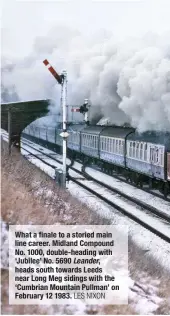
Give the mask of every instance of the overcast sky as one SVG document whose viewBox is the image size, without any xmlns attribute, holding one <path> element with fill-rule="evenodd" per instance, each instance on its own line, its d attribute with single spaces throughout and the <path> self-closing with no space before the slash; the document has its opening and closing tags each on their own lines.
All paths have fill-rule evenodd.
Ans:
<svg viewBox="0 0 170 316">
<path fill-rule="evenodd" d="M 170 0 L 151 0 L 141 1 L 137 0 L 129 1 L 114 0 L 106 1 L 95 1 L 81 0 L 77 1 L 71 0 L 66 1 L 64 0 L 60 1 L 54 0 L 53 1 L 25 0 L 3 0 L 2 21 L 2 49 L 5 54 L 20 56 L 26 55 L 30 52 L 34 40 L 36 36 L 46 34 L 50 28 L 59 24 L 75 28 L 84 33 L 90 34 L 101 29 L 106 29 L 112 31 L 115 37 L 122 38 L 133 35 L 138 36 L 147 32 L 151 32 L 162 33 L 166 31 L 170 31 Z"/>
</svg>

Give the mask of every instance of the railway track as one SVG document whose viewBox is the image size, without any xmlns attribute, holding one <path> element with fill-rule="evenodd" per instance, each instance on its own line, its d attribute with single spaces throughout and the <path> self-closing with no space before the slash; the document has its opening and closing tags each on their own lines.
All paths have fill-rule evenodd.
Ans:
<svg viewBox="0 0 170 316">
<path fill-rule="evenodd" d="M 164 219 L 170 223 L 170 215 L 168 215 L 154 207 L 134 197 L 130 196 L 125 193 L 124 193 L 118 189 L 103 183 L 103 182 L 96 179 L 90 175 L 85 171 L 85 166 L 82 166 L 82 171 L 78 170 L 77 169 L 73 167 L 74 163 L 73 160 L 69 166 L 68 164 L 68 168 L 82 175 L 87 179 L 93 181 L 109 190 L 114 193 L 115 193 L 128 200 L 139 206 L 144 209 L 150 212 L 159 217 Z M 54 160 L 61 164 L 61 160 L 59 160 L 53 157 L 53 154 L 48 154 L 43 152 L 43 154 L 44 155 L 49 158 Z M 42 152 L 41 150 L 36 149 L 38 152 L 42 153 Z M 29 146 L 30 148 L 34 149 L 36 148 L 32 147 L 30 144 Z M 27 146 L 29 145 L 25 143 Z"/>
<path fill-rule="evenodd" d="M 73 167 L 73 161 L 68 165 L 71 170 L 75 172 L 79 175 L 81 175 L 81 178 L 76 177 L 71 175 L 69 176 L 70 180 L 85 190 L 89 192 L 121 213 L 137 223 L 167 242 L 170 243 L 170 228 L 167 232 L 167 227 L 169 228 L 170 219 L 169 215 L 143 202 L 124 193 L 119 190 L 108 185 L 104 184 L 100 181 L 93 178 L 86 171 L 84 166 L 81 171 Z M 26 146 L 37 152 L 36 154 L 22 146 L 20 147 L 29 154 L 24 155 L 27 160 L 30 156 L 34 157 L 53 169 L 57 169 L 55 165 L 46 161 L 47 158 L 52 160 L 60 164 L 62 163 L 61 159 L 53 158 L 58 154 L 48 154 L 41 150 L 34 147 L 29 144 L 26 138 L 27 142 L 23 141 L 21 142 Z M 99 191 L 103 188 L 107 190 L 107 194 L 113 195 L 113 193 L 119 196 L 119 199 L 122 198 L 134 204 L 142 209 L 143 215 L 143 219 L 139 218 L 142 217 L 134 213 L 129 211 L 129 210 L 108 198 L 93 188 L 93 184 L 97 184 L 99 187 Z M 155 220 L 159 220 L 164 221 L 165 229 L 161 231 L 157 228 L 155 224 Z M 146 217 L 145 221 L 144 216 L 149 215 L 145 212 L 150 212 L 149 216 L 152 217 L 153 225 L 148 222 Z M 133 208 L 135 206 L 130 206 Z"/>
<path fill-rule="evenodd" d="M 95 166 L 90 166 L 93 168 L 105 174 L 108 175 L 112 176 L 113 178 L 128 184 L 132 186 L 133 187 L 138 188 L 143 191 L 143 192 L 148 193 L 154 196 L 155 197 L 157 197 L 167 202 L 170 202 L 170 198 L 169 196 L 165 197 L 163 193 L 162 193 L 157 190 L 157 192 L 153 189 L 142 187 L 137 186 L 135 183 L 131 182 L 128 181 L 124 176 L 119 174 L 115 172 L 112 172 L 112 174 L 110 174 L 103 170 L 98 166 L 96 164 L 95 168 L 93 167 Z M 34 137 L 35 139 L 37 138 L 35 137 Z"/>
<path fill-rule="evenodd" d="M 140 190 L 142 190 L 144 192 L 151 194 L 156 197 L 160 198 L 165 201 L 170 202 L 170 200 L 169 196 L 166 197 L 162 194 L 164 193 L 158 192 L 160 193 L 153 191 L 155 189 L 151 189 L 142 187 L 138 187 L 135 183 L 127 181 L 127 180 L 124 176 L 120 175 L 119 175 L 114 172 L 111 176 L 116 179 L 128 184 L 136 188 L 140 188 Z M 101 170 L 97 165 L 95 169 L 104 173 L 107 175 L 108 175 L 108 173 L 102 170 Z"/>
</svg>

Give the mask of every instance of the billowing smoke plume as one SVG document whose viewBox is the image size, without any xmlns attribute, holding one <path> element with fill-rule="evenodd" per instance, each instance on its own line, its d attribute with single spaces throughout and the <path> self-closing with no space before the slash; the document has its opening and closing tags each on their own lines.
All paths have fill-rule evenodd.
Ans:
<svg viewBox="0 0 170 316">
<path fill-rule="evenodd" d="M 78 31 L 57 26 L 57 28 L 53 28 L 46 36 L 37 37 L 34 44 L 32 52 L 27 59 L 10 61 L 10 63 L 3 55 L 2 64 L 3 71 L 2 78 L 3 91 L 2 98 L 2 102 L 12 98 L 22 100 L 49 98 L 54 99 L 57 111 L 60 103 L 60 88 L 56 83 L 54 79 L 42 63 L 43 59 L 46 57 L 59 73 L 63 69 L 67 69 L 68 73 L 68 103 L 73 105 L 82 104 L 85 98 L 89 98 L 92 107 L 91 108 L 92 119 L 102 117 L 109 118 L 110 122 L 116 124 L 128 123 L 142 131 L 149 129 L 170 130 L 170 32 L 162 36 L 148 33 L 145 37 L 138 39 L 131 38 L 121 42 L 116 41 L 113 35 L 104 31 L 99 34 L 95 34 L 90 38 L 82 36 Z"/>
</svg>

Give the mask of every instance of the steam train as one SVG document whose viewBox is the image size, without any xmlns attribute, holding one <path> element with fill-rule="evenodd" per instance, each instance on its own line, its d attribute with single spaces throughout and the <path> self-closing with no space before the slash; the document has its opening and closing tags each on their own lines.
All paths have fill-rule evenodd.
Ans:
<svg viewBox="0 0 170 316">
<path fill-rule="evenodd" d="M 67 141 L 68 155 L 73 158 L 78 158 L 85 163 L 89 163 L 93 162 L 99 165 L 104 170 L 111 174 L 114 170 L 123 173 L 129 181 L 135 183 L 142 187 L 146 182 L 151 187 L 157 187 L 167 196 L 170 192 L 170 132 L 156 132 L 150 131 L 142 133 L 138 133 L 134 128 L 113 126 L 101 126 L 97 125 L 93 126 L 86 126 L 82 124 L 70 124 L 68 127 L 69 136 Z M 59 123 L 57 128 L 47 127 L 39 127 L 33 124 L 23 131 L 23 136 L 35 141 L 53 150 L 57 151 L 62 145 L 62 139 L 60 135 L 62 131 L 62 127 Z"/>
</svg>

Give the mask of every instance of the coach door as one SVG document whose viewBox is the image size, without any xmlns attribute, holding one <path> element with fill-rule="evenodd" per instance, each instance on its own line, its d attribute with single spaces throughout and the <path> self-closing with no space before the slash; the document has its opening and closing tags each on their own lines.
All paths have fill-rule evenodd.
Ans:
<svg viewBox="0 0 170 316">
<path fill-rule="evenodd" d="M 154 175 L 154 168 L 155 154 L 155 148 L 151 146 L 150 149 L 150 160 L 151 174 Z"/>
<path fill-rule="evenodd" d="M 170 153 L 167 153 L 167 178 L 170 182 Z"/>
</svg>

